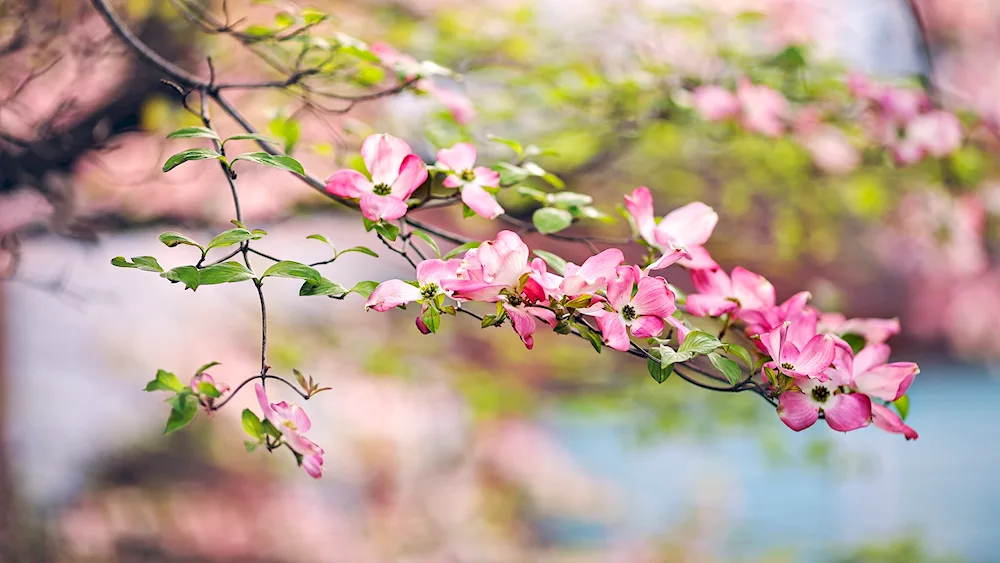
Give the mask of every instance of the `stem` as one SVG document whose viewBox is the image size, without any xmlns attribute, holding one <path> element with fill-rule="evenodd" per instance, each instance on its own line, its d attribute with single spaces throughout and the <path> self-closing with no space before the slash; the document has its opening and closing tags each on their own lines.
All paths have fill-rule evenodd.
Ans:
<svg viewBox="0 0 1000 563">
<path fill-rule="evenodd" d="M 281 377 L 267 374 L 258 374 L 250 377 L 242 382 L 222 401 L 212 406 L 212 411 L 217 411 L 227 404 L 233 398 L 234 398 L 243 387 L 252 381 L 259 379 L 264 383 L 268 379 L 280 381 L 297 393 L 303 400 L 308 400 L 309 396 L 299 389 L 296 385 Z"/>
</svg>

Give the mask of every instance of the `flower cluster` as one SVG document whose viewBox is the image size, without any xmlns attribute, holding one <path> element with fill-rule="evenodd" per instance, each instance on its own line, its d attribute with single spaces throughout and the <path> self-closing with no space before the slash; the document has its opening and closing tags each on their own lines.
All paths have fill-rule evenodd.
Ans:
<svg viewBox="0 0 1000 563">
<path fill-rule="evenodd" d="M 417 264 L 416 281 L 389 280 L 380 284 L 370 295 L 365 308 L 382 312 L 414 302 L 422 304 L 416 325 L 424 333 L 436 332 L 441 313 L 454 314 L 467 302 L 496 304 L 496 313 L 484 317 L 482 327 L 510 324 L 527 348 L 532 349 L 539 320 L 563 335 L 575 331 L 595 334 L 606 347 L 621 351 L 643 351 L 641 343 L 663 342 L 675 333 L 681 347 L 675 355 L 679 363 L 693 359 L 698 353 L 684 348 L 684 338 L 692 331 L 683 316 L 717 318 L 727 327 L 738 325 L 756 346 L 760 369 L 772 395 L 777 397 L 780 420 L 795 431 L 803 430 L 823 416 L 832 429 L 847 432 L 872 424 L 912 439 L 918 435 L 886 406 L 901 399 L 919 370 L 914 363 L 888 363 L 889 349 L 884 340 L 899 331 L 898 320 L 849 319 L 833 314 L 823 314 L 809 305 L 810 293 L 801 291 L 779 305 L 773 285 L 761 276 L 738 266 L 727 275 L 704 248 L 719 218 L 712 208 L 700 202 L 687 204 L 656 221 L 649 189 L 640 186 L 624 199 L 639 240 L 653 252 L 646 268 L 627 264 L 620 248 L 605 249 L 579 264 L 559 264 L 561 271 L 552 272 L 542 258 L 530 259 L 530 249 L 516 233 L 506 230 L 454 260 L 430 259 Z M 695 290 L 681 305 L 666 279 L 650 274 L 674 264 L 688 269 Z M 470 151 L 461 147 L 465 166 L 471 166 Z M 440 160 L 449 160 L 457 149 L 453 149 Z M 444 305 L 447 298 L 456 305 Z"/>
</svg>

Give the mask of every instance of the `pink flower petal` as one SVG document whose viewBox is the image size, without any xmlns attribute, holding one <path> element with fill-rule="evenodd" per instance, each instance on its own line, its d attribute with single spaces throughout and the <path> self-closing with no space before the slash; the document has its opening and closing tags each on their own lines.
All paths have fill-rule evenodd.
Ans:
<svg viewBox="0 0 1000 563">
<path fill-rule="evenodd" d="M 398 176 L 391 185 L 391 195 L 404 201 L 410 197 L 414 191 L 420 187 L 427 178 L 428 174 L 425 163 L 417 155 L 411 154 L 403 158 L 398 172 Z"/>
<path fill-rule="evenodd" d="M 828 334 L 817 335 L 811 339 L 799 353 L 793 364 L 796 372 L 803 375 L 813 375 L 818 374 L 828 367 L 834 359 L 834 344 L 832 336 Z M 786 342 L 784 347 L 788 347 L 792 343 Z"/>
<path fill-rule="evenodd" d="M 665 327 L 664 319 L 659 317 L 647 315 L 638 317 L 630 326 L 633 335 L 638 338 L 647 338 L 659 336 L 663 331 Z"/>
<path fill-rule="evenodd" d="M 303 457 L 302 463 L 302 467 L 310 477 L 317 479 L 321 478 L 323 473 L 323 457 L 322 453 L 315 453 Z"/>
<path fill-rule="evenodd" d="M 404 201 L 392 196 L 380 196 L 373 193 L 364 193 L 361 197 L 359 203 L 360 208 L 364 217 L 372 221 L 377 221 L 381 219 L 392 221 L 401 217 L 407 212 L 407 205 Z"/>
<path fill-rule="evenodd" d="M 449 188 L 459 188 L 463 186 L 466 182 L 462 180 L 459 176 L 453 174 L 449 174 L 442 182 L 442 186 Z"/>
<path fill-rule="evenodd" d="M 497 171 L 484 167 L 476 167 L 474 170 L 476 177 L 476 182 L 481 185 L 489 187 L 495 187 L 499 186 L 499 174 Z"/>
<path fill-rule="evenodd" d="M 259 383 L 255 383 L 255 392 L 264 417 L 267 420 L 276 425 L 276 416 L 271 406 L 263 386 Z"/>
<path fill-rule="evenodd" d="M 442 281 L 442 288 L 452 293 L 452 297 L 457 300 L 467 301 L 488 302 L 496 302 L 502 290 L 510 287 L 504 284 L 494 284 L 487 282 L 473 280 L 455 279 L 446 279 Z"/>
<path fill-rule="evenodd" d="M 725 298 L 733 296 L 733 292 L 732 283 L 729 276 L 720 268 L 715 268 L 711 269 L 695 269 L 690 272 L 691 279 L 698 293 L 712 295 Z"/>
<path fill-rule="evenodd" d="M 616 278 L 609 281 L 607 286 L 606 293 L 609 303 L 614 310 L 619 310 L 631 300 L 633 287 L 635 283 L 640 277 L 637 273 L 635 268 L 627 266 L 623 266 L 616 269 Z"/>
<path fill-rule="evenodd" d="M 350 169 L 344 169 L 336 172 L 328 179 L 325 188 L 329 192 L 340 197 L 351 198 L 360 198 L 363 193 L 368 193 L 372 191 L 372 183 L 358 171 Z"/>
<path fill-rule="evenodd" d="M 664 269 L 673 264 L 690 257 L 690 255 L 687 250 L 682 250 L 678 249 L 668 253 L 663 254 L 661 257 L 646 267 L 646 272 Z"/>
<path fill-rule="evenodd" d="M 642 316 L 648 315 L 662 318 L 672 315 L 676 309 L 674 293 L 668 288 L 665 279 L 658 277 L 644 277 L 639 281 L 637 293 L 632 299 L 631 303 L 634 307 L 637 315 Z"/>
<path fill-rule="evenodd" d="M 478 215 L 487 219 L 494 219 L 504 213 L 504 210 L 495 199 L 494 195 L 488 192 L 480 185 L 476 183 L 466 183 L 462 189 L 461 196 L 463 202 Z"/>
<path fill-rule="evenodd" d="M 410 147 L 405 141 L 386 134 L 377 134 L 367 137 L 361 148 L 361 155 L 371 176 L 372 184 L 385 184 L 391 186 L 399 174 L 401 165 L 405 157 L 413 153 Z"/>
<path fill-rule="evenodd" d="M 299 433 L 303 433 L 308 432 L 311 427 L 311 422 L 308 416 L 302 408 L 298 405 L 292 403 L 289 414 L 289 417 Z"/>
<path fill-rule="evenodd" d="M 505 304 L 503 306 L 511 320 L 514 329 L 528 350 L 532 349 L 534 344 L 533 335 L 536 329 L 536 320 L 527 312 L 521 308 Z"/>
<path fill-rule="evenodd" d="M 741 309 L 756 309 L 769 308 L 775 306 L 775 290 L 772 284 L 762 276 L 740 267 L 735 267 L 731 274 L 733 297 L 739 300 Z"/>
<path fill-rule="evenodd" d="M 665 321 L 675 329 L 677 333 L 678 344 L 683 344 L 684 340 L 691 330 L 685 323 L 675 317 L 671 316 L 666 318 Z"/>
<path fill-rule="evenodd" d="M 685 304 L 688 313 L 696 316 L 705 317 L 717 317 L 728 312 L 735 311 L 739 306 L 733 301 L 721 296 L 705 294 L 691 294 L 687 296 Z"/>
<path fill-rule="evenodd" d="M 451 170 L 460 173 L 466 170 L 470 170 L 474 168 L 477 155 L 477 151 L 474 145 L 467 143 L 457 143 L 449 148 L 439 150 L 437 154 L 437 160 L 446 166 Z"/>
<path fill-rule="evenodd" d="M 654 216 L 653 200 L 649 189 L 643 186 L 634 189 L 631 195 L 625 195 L 625 205 L 626 209 L 633 219 L 640 234 L 650 243 L 655 242 L 653 234 L 656 226 Z"/>
<path fill-rule="evenodd" d="M 378 285 L 365 304 L 366 310 L 371 309 L 380 312 L 384 312 L 401 305 L 421 299 L 422 295 L 420 289 L 410 284 L 400 280 L 388 280 Z"/>
<path fill-rule="evenodd" d="M 890 354 L 890 349 L 888 345 L 882 344 L 868 345 L 860 351 L 854 356 L 852 364 L 852 374 L 861 374 L 876 366 L 882 365 L 888 362 Z"/>
<path fill-rule="evenodd" d="M 868 396 L 858 393 L 845 394 L 839 393 L 831 396 L 823 406 L 824 415 L 827 423 L 835 431 L 846 432 L 862 428 L 868 425 L 872 417 L 872 404 Z"/>
<path fill-rule="evenodd" d="M 628 351 L 630 347 L 630 342 L 624 321 L 620 315 L 616 313 L 607 313 L 596 317 L 598 326 L 602 334 L 602 338 L 607 345 L 612 348 L 621 351 Z"/>
<path fill-rule="evenodd" d="M 870 396 L 889 401 L 895 401 L 905 394 L 915 377 L 919 372 L 918 364 L 907 362 L 897 362 L 873 367 L 860 374 L 855 375 L 854 386 L 857 390 Z"/>
<path fill-rule="evenodd" d="M 788 391 L 778 396 L 778 403 L 777 412 L 781 420 L 791 429 L 798 432 L 812 426 L 818 419 L 819 407 L 815 405 L 811 398 L 804 393 L 796 391 Z"/>
<path fill-rule="evenodd" d="M 499 232 L 494 240 L 485 242 L 478 247 L 476 256 L 483 268 L 484 281 L 500 284 L 512 287 L 518 284 L 521 275 L 529 270 L 527 263 L 529 250 L 527 246 L 516 233 L 508 230 Z"/>
<path fill-rule="evenodd" d="M 674 210 L 667 214 L 656 227 L 657 240 L 677 242 L 684 246 L 705 244 L 710 237 L 719 219 L 718 214 L 709 206 L 701 202 L 693 202 Z"/>
<path fill-rule="evenodd" d="M 906 425 L 896 413 L 887 407 L 873 402 L 871 406 L 872 417 L 874 425 L 888 432 L 903 434 L 907 440 L 914 440 L 918 438 L 918 433 L 910 427 Z"/>
<path fill-rule="evenodd" d="M 687 251 L 688 257 L 678 260 L 678 264 L 683 267 L 693 270 L 716 269 L 720 268 L 705 248 L 698 245 L 692 245 L 687 247 Z"/>
<path fill-rule="evenodd" d="M 553 327 L 557 324 L 556 315 L 552 310 L 542 307 L 526 307 L 525 310 L 534 316 Z"/>
<path fill-rule="evenodd" d="M 430 283 L 435 283 L 440 286 L 443 279 L 456 279 L 458 269 L 461 264 L 461 260 L 457 259 L 451 259 L 447 261 L 436 259 L 429 259 L 421 262 L 417 265 L 416 274 L 418 282 L 422 285 Z"/>
<path fill-rule="evenodd" d="M 707 121 L 721 121 L 733 117 L 739 113 L 740 108 L 738 99 L 729 91 L 717 85 L 699 86 L 693 93 L 692 101 L 694 109 Z"/>
</svg>

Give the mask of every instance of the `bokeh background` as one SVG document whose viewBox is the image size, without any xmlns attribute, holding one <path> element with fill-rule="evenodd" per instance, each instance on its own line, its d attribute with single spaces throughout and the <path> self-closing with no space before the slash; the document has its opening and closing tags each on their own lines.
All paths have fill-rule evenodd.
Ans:
<svg viewBox="0 0 1000 563">
<path fill-rule="evenodd" d="M 916 443 L 870 429 L 840 436 L 821 425 L 795 435 L 754 396 L 713 396 L 672 379 L 658 386 L 637 363 L 544 333 L 530 352 L 509 331 L 482 331 L 459 317 L 432 338 L 414 331 L 411 313 L 366 314 L 357 295 L 341 301 L 298 297 L 292 281 L 269 286 L 271 362 L 281 374 L 296 367 L 332 389 L 308 402 L 313 438 L 327 450 L 327 475 L 313 482 L 287 458 L 244 451 L 238 413 L 255 402 L 246 392 L 215 416 L 167 438 L 161 434 L 167 407 L 141 387 L 161 368 L 183 375 L 212 360 L 215 380 L 235 382 L 254 372 L 258 351 L 258 304 L 246 285 L 214 286 L 190 294 L 153 276 L 110 267 L 110 257 L 156 254 L 167 268 L 193 259 L 183 248 L 164 250 L 156 234 L 175 229 L 206 240 L 232 219 L 228 191 L 215 166 L 192 162 L 164 176 L 158 168 L 185 144 L 162 140 L 167 131 L 196 123 L 156 72 L 132 59 L 85 0 L 0 1 L 0 271 L 0 559 L 5 561 L 478 562 L 778 562 L 995 562 L 1000 552 L 996 359 L 1000 356 L 999 191 L 995 126 L 1000 120 L 1000 5 L 990 0 L 763 0 L 694 2 L 609 0 L 349 2 L 317 0 L 308 4 L 332 15 L 313 35 L 335 41 L 339 31 L 369 42 L 381 41 L 462 73 L 436 82 L 438 96 L 407 94 L 341 109 L 280 90 L 232 91 L 233 102 L 319 177 L 356 162 L 358 141 L 373 130 L 403 136 L 423 157 L 464 137 L 486 148 L 489 133 L 550 149 L 539 162 L 609 212 L 636 184 L 651 186 L 663 211 L 698 198 L 716 207 L 723 219 L 708 247 L 723 265 L 743 264 L 773 280 L 781 298 L 806 287 L 820 306 L 854 316 L 901 317 L 904 332 L 892 342 L 896 355 L 921 362 L 908 422 L 921 432 Z M 929 83 L 937 100 L 969 125 L 964 145 L 948 157 L 901 168 L 863 145 L 859 114 L 843 114 L 837 122 L 858 154 L 850 164 L 794 135 L 772 139 L 695 118 L 678 95 L 688 84 L 734 78 L 733 69 L 805 99 L 843 99 L 845 71 L 855 70 L 914 87 Z M 265 41 L 248 48 L 225 33 L 206 33 L 184 16 L 194 7 L 256 34 L 284 28 L 297 7 L 283 2 L 128 0 L 114 6 L 145 43 L 198 75 L 207 75 L 206 55 L 227 82 L 276 78 L 267 62 L 289 54 Z M 305 261 L 325 259 L 330 249 L 305 237 L 320 232 L 341 248 L 361 244 L 380 249 L 353 213 L 317 196 L 284 172 L 249 169 L 238 178 L 247 225 L 268 229 L 261 250 Z M 380 260 L 349 253 L 323 271 L 341 284 L 408 276 L 406 265 L 387 252 Z M 497 226 L 443 209 L 421 213 L 430 222 L 482 238 Z M 388 79 L 384 68 L 364 62 L 350 66 L 350 84 L 366 87 Z M 586 249 L 535 237 L 530 242 L 579 260 Z M 530 217 L 532 203 L 507 193 L 500 200 L 513 216 Z M 580 228 L 603 235 L 628 233 L 621 219 Z M 226 135 L 237 125 L 218 115 L 214 125 Z M 808 62 L 789 73 L 789 53 Z M 510 158 L 500 144 L 484 158 Z M 8 138 L 31 140 L 28 151 Z"/>
</svg>

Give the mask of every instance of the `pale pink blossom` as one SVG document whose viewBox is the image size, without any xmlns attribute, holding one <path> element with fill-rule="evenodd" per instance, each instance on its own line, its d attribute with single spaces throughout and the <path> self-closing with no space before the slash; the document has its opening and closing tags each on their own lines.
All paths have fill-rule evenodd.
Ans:
<svg viewBox="0 0 1000 563">
<path fill-rule="evenodd" d="M 477 214 L 488 219 L 493 219 L 504 213 L 504 209 L 497 203 L 494 195 L 484 188 L 497 188 L 499 184 L 499 173 L 489 168 L 475 165 L 477 154 L 476 148 L 468 143 L 458 143 L 450 148 L 440 150 L 437 154 L 438 163 L 444 167 L 450 172 L 443 182 L 444 186 L 448 188 L 460 188 L 462 201 Z"/>
<path fill-rule="evenodd" d="M 607 284 L 607 302 L 594 305 L 586 309 L 581 309 L 582 313 L 595 317 L 604 341 L 609 347 L 626 352 L 630 346 L 629 333 L 638 338 L 655 337 L 662 333 L 666 321 L 676 309 L 674 295 L 663 278 L 647 276 L 638 266 L 619 266 L 617 270 L 617 277 Z"/>
<path fill-rule="evenodd" d="M 663 253 L 663 257 L 652 264 L 651 269 L 661 269 L 674 262 L 689 268 L 708 268 L 716 265 L 703 247 L 711 235 L 718 221 L 718 214 L 709 206 L 700 202 L 693 202 L 672 211 L 662 218 L 658 224 L 655 219 L 652 196 L 648 188 L 641 186 L 625 197 L 625 206 L 633 220 L 640 235 L 646 243 Z"/>
<path fill-rule="evenodd" d="M 737 116 L 740 111 L 740 102 L 732 92 L 719 86 L 711 85 L 699 86 L 693 93 L 693 105 L 695 110 L 705 119 L 709 121 L 723 121 Z"/>
<path fill-rule="evenodd" d="M 795 387 L 781 394 L 778 398 L 777 412 L 781 420 L 792 430 L 801 431 L 813 425 L 822 411 L 828 425 L 836 431 L 847 432 L 867 426 L 872 418 L 872 403 L 868 396 L 858 393 L 844 393 L 839 385 L 843 383 L 832 379 L 824 382 L 810 378 L 798 378 L 795 383 Z"/>
<path fill-rule="evenodd" d="M 963 134 L 960 121 L 952 114 L 944 111 L 937 110 L 911 118 L 907 125 L 905 135 L 896 150 L 896 156 L 898 161 L 904 164 L 912 164 L 927 156 L 941 158 L 955 151 L 961 146 Z"/>
<path fill-rule="evenodd" d="M 438 259 L 428 259 L 419 263 L 416 268 L 417 286 L 400 280 L 388 280 L 379 284 L 370 296 L 365 305 L 366 310 L 371 308 L 381 313 L 404 304 L 416 301 L 432 300 L 440 295 L 449 294 L 442 286 L 442 282 L 447 279 L 455 279 L 461 260 L 453 259 L 446 261 Z"/>
<path fill-rule="evenodd" d="M 688 295 L 685 306 L 690 314 L 698 316 L 720 316 L 727 313 L 745 310 L 767 310 L 775 306 L 775 291 L 773 285 L 763 277 L 741 267 L 735 267 L 732 272 L 732 276 L 727 275 L 720 267 L 709 269 L 691 270 L 691 278 L 698 292 Z"/>
<path fill-rule="evenodd" d="M 283 439 L 294 452 L 302 456 L 302 467 L 312 478 L 321 478 L 323 470 L 323 449 L 304 436 L 311 427 L 311 422 L 305 412 L 296 403 L 289 404 L 284 401 L 271 404 L 261 383 L 255 383 L 255 390 L 259 404 L 266 420 L 281 432 Z"/>
<path fill-rule="evenodd" d="M 333 174 L 326 183 L 326 190 L 337 196 L 359 200 L 362 213 L 369 221 L 394 220 L 403 216 L 407 210 L 406 200 L 427 179 L 427 169 L 420 157 L 412 153 L 410 146 L 404 141 L 386 134 L 374 134 L 365 140 L 361 149 L 362 158 L 371 177 L 367 178 L 357 170 L 343 169 Z"/>
<path fill-rule="evenodd" d="M 829 174 L 838 175 L 846 174 L 856 169 L 861 164 L 861 155 L 859 150 L 851 144 L 846 135 L 838 128 L 831 126 L 821 126 L 802 138 L 802 142 L 809 152 L 817 168 Z"/>
<path fill-rule="evenodd" d="M 784 131 L 784 122 L 788 112 L 788 102 L 781 93 L 767 86 L 752 84 L 748 79 L 741 79 L 737 89 L 737 94 L 742 110 L 742 115 L 741 119 L 743 126 L 750 130 L 767 136 L 774 137 L 780 136 Z"/>
<path fill-rule="evenodd" d="M 530 265 L 530 272 L 523 289 L 526 297 L 532 302 L 545 302 L 550 298 L 561 299 L 563 296 L 562 286 L 564 278 L 562 276 L 548 272 L 546 263 L 541 258 L 534 258 Z"/>
</svg>

